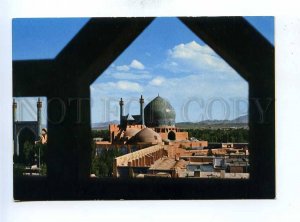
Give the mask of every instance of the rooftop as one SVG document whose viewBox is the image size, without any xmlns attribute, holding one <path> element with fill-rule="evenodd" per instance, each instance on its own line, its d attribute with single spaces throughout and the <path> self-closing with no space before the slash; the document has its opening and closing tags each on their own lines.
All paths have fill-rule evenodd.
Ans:
<svg viewBox="0 0 300 222">
<path fill-rule="evenodd" d="M 172 158 L 165 157 L 155 161 L 155 163 L 148 169 L 151 170 L 170 170 L 174 168 L 185 168 L 186 166 L 186 161 L 182 160 L 176 161 L 176 160 Z"/>
</svg>

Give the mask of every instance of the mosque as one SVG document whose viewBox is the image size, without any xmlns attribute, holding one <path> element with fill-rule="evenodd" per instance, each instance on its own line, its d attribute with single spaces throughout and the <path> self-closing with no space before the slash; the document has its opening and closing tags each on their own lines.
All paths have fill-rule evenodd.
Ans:
<svg viewBox="0 0 300 222">
<path fill-rule="evenodd" d="M 123 155 L 115 158 L 113 166 L 113 177 L 138 177 L 143 175 L 143 177 L 157 175 L 163 176 L 184 177 L 188 162 L 181 157 L 196 155 L 194 154 L 204 154 L 208 153 L 203 148 L 208 146 L 208 142 L 194 139 L 189 139 L 189 133 L 177 127 L 175 123 L 176 113 L 169 101 L 158 95 L 144 107 L 144 99 L 142 95 L 139 100 L 140 108 L 140 113 L 137 115 L 124 114 L 124 100 L 121 98 L 119 102 L 120 110 L 120 124 L 109 124 L 110 141 L 96 141 L 95 143 L 97 152 L 100 156 L 103 149 L 120 149 Z"/>
<path fill-rule="evenodd" d="M 33 144 L 37 141 L 41 141 L 42 144 L 47 143 L 47 132 L 46 128 L 42 128 L 41 118 L 42 106 L 42 102 L 39 97 L 36 104 L 37 106 L 37 116 L 36 121 L 19 121 L 17 117 L 18 104 L 14 98 L 13 103 L 13 135 L 14 153 L 17 157 L 23 154 L 24 143 L 27 141 Z"/>
<path fill-rule="evenodd" d="M 144 107 L 144 100 L 142 95 L 139 100 L 140 106 L 140 114 L 136 115 L 124 114 L 124 102 L 122 97 L 119 102 L 120 108 L 120 124 L 113 124 L 109 125 L 110 141 L 102 141 L 96 142 L 96 147 L 103 149 L 115 148 L 120 149 L 123 154 L 115 158 L 113 164 L 113 177 L 120 178 L 129 178 L 163 177 L 182 178 L 190 177 L 197 178 L 208 178 L 212 177 L 219 178 L 229 178 L 234 179 L 249 178 L 248 169 L 249 164 L 245 158 L 248 154 L 248 150 L 232 148 L 225 144 L 218 148 L 209 150 L 208 148 L 208 141 L 198 140 L 194 138 L 189 138 L 189 134 L 182 129 L 178 128 L 175 123 L 176 113 L 171 104 L 159 95 Z"/>
<path fill-rule="evenodd" d="M 176 114 L 174 109 L 168 101 L 158 95 L 158 96 L 148 103 L 144 109 L 144 99 L 142 95 L 139 100 L 140 106 L 140 115 L 129 115 L 131 114 L 124 115 L 124 102 L 122 97 L 119 102 L 120 108 L 120 125 L 114 124 L 109 125 L 110 139 L 112 144 L 160 144 L 164 142 L 175 141 L 179 141 L 188 140 L 188 132 L 185 132 L 175 126 L 175 120 Z"/>
</svg>

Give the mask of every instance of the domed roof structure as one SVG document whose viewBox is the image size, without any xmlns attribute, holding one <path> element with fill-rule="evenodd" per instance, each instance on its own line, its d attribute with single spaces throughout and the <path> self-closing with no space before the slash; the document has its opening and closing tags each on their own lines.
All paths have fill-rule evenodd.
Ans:
<svg viewBox="0 0 300 222">
<path fill-rule="evenodd" d="M 158 96 L 154 99 L 148 104 L 147 105 L 144 110 L 145 118 L 145 123 L 147 127 L 152 127 L 171 126 L 175 126 L 175 120 L 176 114 L 174 109 L 168 101 L 163 98 L 159 96 Z"/>
<path fill-rule="evenodd" d="M 162 141 L 162 139 L 160 135 L 151 129 L 149 128 L 144 128 L 133 137 L 132 136 L 131 142 L 142 142 L 155 144 L 163 142 Z"/>
<path fill-rule="evenodd" d="M 124 137 L 126 137 L 130 138 L 136 135 L 140 130 L 135 128 L 130 128 L 126 130 L 124 134 Z"/>
</svg>

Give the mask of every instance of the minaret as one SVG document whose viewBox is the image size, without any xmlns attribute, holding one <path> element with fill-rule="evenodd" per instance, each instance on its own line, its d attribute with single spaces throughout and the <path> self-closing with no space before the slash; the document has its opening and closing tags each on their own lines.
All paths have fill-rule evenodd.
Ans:
<svg viewBox="0 0 300 222">
<path fill-rule="evenodd" d="M 38 134 L 40 135 L 42 130 L 41 127 L 41 115 L 42 103 L 40 99 L 41 98 L 38 98 L 37 107 L 37 115 L 38 129 Z"/>
<path fill-rule="evenodd" d="M 140 109 L 141 121 L 142 119 L 141 123 L 144 127 L 145 124 L 144 117 L 144 99 L 141 94 L 140 103 Z"/>
<path fill-rule="evenodd" d="M 121 127 L 123 124 L 123 120 L 122 122 L 123 116 L 124 109 L 123 111 L 124 107 L 124 103 L 122 99 L 122 97 L 119 102 L 120 108 L 120 123 Z"/>
<path fill-rule="evenodd" d="M 13 108 L 12 106 L 13 110 L 13 132 L 14 148 L 14 154 L 18 155 L 18 150 L 17 148 L 18 144 L 17 146 L 16 130 L 17 114 L 17 104 L 14 98 L 13 101 Z"/>
<path fill-rule="evenodd" d="M 17 120 L 17 104 L 14 98 L 13 101 L 13 122 L 15 123 Z"/>
</svg>

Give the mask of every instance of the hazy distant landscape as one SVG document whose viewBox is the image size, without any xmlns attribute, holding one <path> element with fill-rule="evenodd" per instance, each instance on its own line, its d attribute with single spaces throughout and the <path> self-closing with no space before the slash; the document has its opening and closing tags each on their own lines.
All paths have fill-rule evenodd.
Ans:
<svg viewBox="0 0 300 222">
<path fill-rule="evenodd" d="M 176 123 L 176 126 L 180 128 L 190 129 L 201 128 L 213 128 L 211 129 L 218 128 L 248 128 L 248 115 L 244 115 L 232 120 L 208 120 L 197 122 L 182 122 Z M 97 130 L 104 129 L 108 129 L 109 124 L 119 124 L 119 121 L 115 120 L 114 121 L 99 123 L 93 123 L 92 125 L 92 129 L 99 129 Z"/>
</svg>

